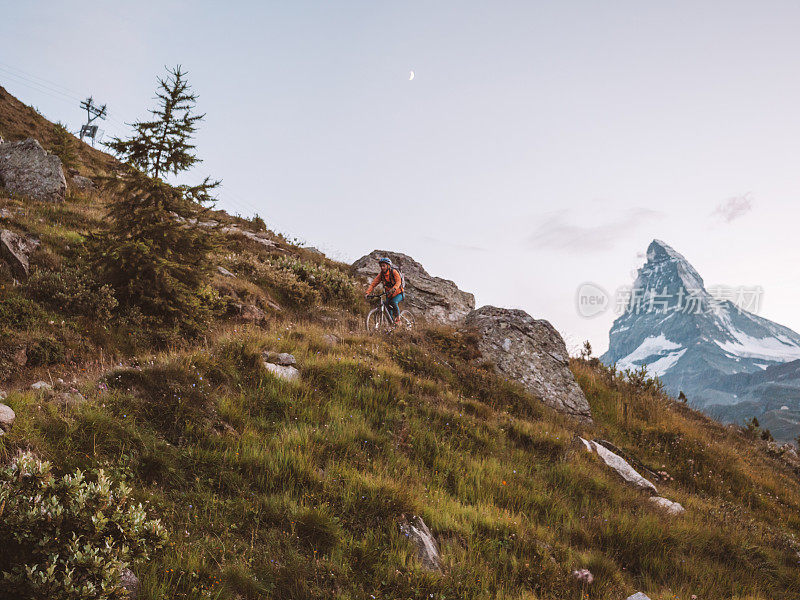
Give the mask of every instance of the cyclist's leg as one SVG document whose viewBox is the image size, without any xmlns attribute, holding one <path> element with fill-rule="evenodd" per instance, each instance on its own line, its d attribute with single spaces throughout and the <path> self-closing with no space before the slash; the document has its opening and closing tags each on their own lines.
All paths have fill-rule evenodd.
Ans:
<svg viewBox="0 0 800 600">
<path fill-rule="evenodd" d="M 394 322 L 398 321 L 400 311 L 399 307 L 399 303 L 404 299 L 404 295 L 402 293 L 392 298 L 388 301 L 388 305 L 390 308 L 390 314 Z"/>
</svg>

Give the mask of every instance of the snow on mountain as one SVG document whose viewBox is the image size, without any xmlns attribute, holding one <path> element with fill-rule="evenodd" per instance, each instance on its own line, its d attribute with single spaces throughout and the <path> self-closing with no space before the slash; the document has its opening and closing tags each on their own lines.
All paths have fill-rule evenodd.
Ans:
<svg viewBox="0 0 800 600">
<path fill-rule="evenodd" d="M 619 369 L 635 369 L 645 365 L 649 373 L 659 376 L 669 391 L 675 394 L 683 390 L 694 405 L 702 407 L 708 404 L 734 404 L 737 400 L 736 395 L 712 388 L 717 378 L 743 373 L 763 372 L 772 366 L 800 359 L 800 335 L 790 329 L 756 315 L 738 306 L 733 300 L 747 300 L 747 293 L 758 293 L 757 289 L 725 288 L 720 295 L 708 292 L 701 276 L 682 255 L 661 240 L 654 240 L 647 249 L 647 260 L 639 270 L 631 291 L 627 310 L 614 322 L 609 335 L 609 349 L 600 359 L 606 364 L 616 364 Z"/>
</svg>

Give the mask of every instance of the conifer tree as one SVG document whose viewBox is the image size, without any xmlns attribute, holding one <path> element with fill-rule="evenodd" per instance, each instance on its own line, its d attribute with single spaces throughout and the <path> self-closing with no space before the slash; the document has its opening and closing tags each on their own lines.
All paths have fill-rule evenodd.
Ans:
<svg viewBox="0 0 800 600">
<path fill-rule="evenodd" d="M 128 139 L 114 138 L 108 145 L 125 164 L 125 169 L 111 178 L 108 183 L 115 197 L 109 208 L 109 230 L 95 238 L 96 261 L 102 275 L 114 288 L 121 307 L 138 308 L 145 316 L 186 333 L 198 333 L 209 316 L 208 306 L 204 299 L 205 282 L 210 268 L 208 255 L 214 244 L 210 231 L 197 225 L 212 201 L 211 191 L 220 184 L 207 178 L 198 185 L 172 185 L 163 178 L 182 173 L 201 161 L 194 153 L 193 136 L 204 115 L 192 114 L 197 97 L 191 90 L 184 71 L 179 66 L 169 70 L 167 78 L 159 78 L 157 96 L 158 107 L 150 111 L 153 119 L 133 123 L 134 134 Z"/>
</svg>

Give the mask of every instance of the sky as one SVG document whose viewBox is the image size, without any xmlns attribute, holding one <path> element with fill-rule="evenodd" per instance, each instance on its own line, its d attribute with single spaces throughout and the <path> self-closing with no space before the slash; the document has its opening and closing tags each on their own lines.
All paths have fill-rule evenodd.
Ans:
<svg viewBox="0 0 800 600">
<path fill-rule="evenodd" d="M 598 354 L 606 349 L 615 306 L 588 319 L 576 308 L 577 289 L 589 282 L 609 292 L 630 284 L 652 238 L 662 239 L 684 255 L 710 285 L 761 287 L 760 314 L 800 332 L 797 232 L 800 203 L 800 4 L 793 2 L 492 1 L 386 2 L 151 1 L 78 3 L 71 0 L 24 2 L 0 1 L 0 85 L 53 120 L 77 130 L 85 116 L 78 105 L 88 95 L 109 106 L 106 135 L 126 135 L 126 124 L 145 117 L 165 66 L 183 65 L 206 117 L 196 139 L 202 164 L 186 177 L 189 183 L 207 174 L 223 180 L 217 207 L 249 217 L 258 212 L 270 227 L 349 263 L 376 248 L 405 252 L 421 262 L 431 274 L 451 279 L 483 304 L 519 308 L 555 324 L 571 349 L 588 339 Z"/>
</svg>

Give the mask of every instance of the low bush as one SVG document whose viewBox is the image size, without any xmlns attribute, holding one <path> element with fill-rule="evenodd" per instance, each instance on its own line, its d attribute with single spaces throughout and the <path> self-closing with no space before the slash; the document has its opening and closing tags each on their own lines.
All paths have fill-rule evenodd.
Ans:
<svg viewBox="0 0 800 600">
<path fill-rule="evenodd" d="M 0 505 L 3 515 L 3 526 L 0 530 L 0 569 L 4 581 L 0 587 L 0 600 L 49 600 L 57 598 L 80 600 L 104 600 L 125 597 L 121 581 L 122 570 L 134 561 L 143 560 L 166 543 L 166 533 L 159 520 L 149 520 L 141 505 L 134 505 L 130 497 L 131 490 L 123 483 L 115 483 L 101 470 L 89 473 L 89 479 L 80 471 L 57 478 L 51 473 L 51 465 L 38 459 L 30 453 L 22 453 L 8 465 L 0 469 Z"/>
</svg>

